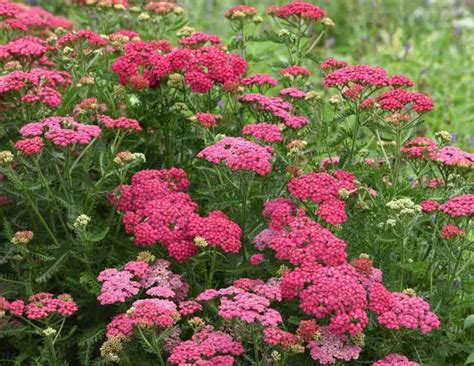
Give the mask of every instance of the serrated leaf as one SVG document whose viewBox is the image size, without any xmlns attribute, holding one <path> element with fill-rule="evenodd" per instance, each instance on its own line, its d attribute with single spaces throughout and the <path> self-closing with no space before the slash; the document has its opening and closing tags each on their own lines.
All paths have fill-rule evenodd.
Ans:
<svg viewBox="0 0 474 366">
<path fill-rule="evenodd" d="M 58 258 L 54 264 L 45 272 L 34 280 L 39 283 L 44 283 L 48 281 L 52 276 L 60 270 L 64 262 L 69 256 L 71 252 L 67 250 L 62 256 Z"/>
</svg>

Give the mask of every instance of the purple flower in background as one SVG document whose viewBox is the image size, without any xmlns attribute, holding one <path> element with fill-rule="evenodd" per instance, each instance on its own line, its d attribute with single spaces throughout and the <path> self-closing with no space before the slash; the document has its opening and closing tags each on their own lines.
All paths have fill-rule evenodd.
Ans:
<svg viewBox="0 0 474 366">
<path fill-rule="evenodd" d="M 217 103 L 218 107 L 222 109 L 224 107 L 224 103 L 223 99 L 219 99 L 219 101 Z"/>
<path fill-rule="evenodd" d="M 457 133 L 453 133 L 451 136 L 451 142 L 453 142 L 453 143 L 457 141 L 458 139 L 458 135 Z"/>
<path fill-rule="evenodd" d="M 474 135 L 472 136 L 470 136 L 469 140 L 469 144 L 474 145 Z"/>
<path fill-rule="evenodd" d="M 404 47 L 405 49 L 405 51 L 409 51 L 412 47 L 411 43 L 407 42 L 409 43 L 406 43 Z"/>
<path fill-rule="evenodd" d="M 236 37 L 236 41 L 239 43 L 243 40 L 243 36 L 241 32 L 239 32 Z"/>
<path fill-rule="evenodd" d="M 333 36 L 332 36 L 328 38 L 326 42 L 326 47 L 331 48 L 335 46 L 336 42 L 336 38 Z"/>
<path fill-rule="evenodd" d="M 427 67 L 423 68 L 420 70 L 420 74 L 423 75 L 425 75 L 429 73 L 429 68 L 425 68 Z"/>
</svg>

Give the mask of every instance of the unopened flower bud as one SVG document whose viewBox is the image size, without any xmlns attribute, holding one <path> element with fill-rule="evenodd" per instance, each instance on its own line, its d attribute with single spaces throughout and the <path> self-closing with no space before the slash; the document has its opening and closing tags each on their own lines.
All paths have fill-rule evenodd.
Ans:
<svg viewBox="0 0 474 366">
<path fill-rule="evenodd" d="M 205 248 L 209 245 L 205 238 L 201 237 L 195 237 L 194 240 L 195 245 L 200 248 Z"/>
<path fill-rule="evenodd" d="M 450 143 L 452 139 L 452 135 L 447 131 L 443 131 L 445 130 L 441 131 L 440 131 L 435 134 L 436 139 L 442 144 L 446 144 Z"/>
<path fill-rule="evenodd" d="M 80 214 L 76 219 L 73 225 L 76 229 L 85 230 L 91 219 L 90 217 L 84 214 Z"/>
<path fill-rule="evenodd" d="M 146 12 L 143 12 L 138 15 L 138 20 L 145 21 L 149 20 L 150 18 L 150 14 Z"/>
<path fill-rule="evenodd" d="M 43 335 L 47 337 L 52 337 L 56 335 L 57 333 L 58 332 L 54 329 L 50 327 L 47 328 L 43 330 Z"/>
<path fill-rule="evenodd" d="M 14 158 L 13 154 L 11 151 L 5 150 L 4 151 L 0 151 L 0 165 L 5 165 L 10 163 L 13 162 Z"/>
<path fill-rule="evenodd" d="M 23 230 L 25 231 L 17 231 L 14 235 L 11 240 L 11 243 L 15 245 L 25 245 L 29 243 L 33 238 L 34 237 L 34 233 L 33 232 L 28 230 Z"/>
<path fill-rule="evenodd" d="M 324 17 L 321 21 L 322 24 L 328 27 L 334 27 L 335 25 L 334 21 L 330 18 L 328 17 Z"/>
</svg>

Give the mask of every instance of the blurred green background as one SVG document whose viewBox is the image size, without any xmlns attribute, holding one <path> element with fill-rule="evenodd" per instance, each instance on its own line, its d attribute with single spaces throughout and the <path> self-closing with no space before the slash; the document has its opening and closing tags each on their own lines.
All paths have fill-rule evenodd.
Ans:
<svg viewBox="0 0 474 366">
<path fill-rule="evenodd" d="M 426 116 L 425 130 L 419 133 L 430 135 L 437 131 L 444 129 L 452 133 L 455 144 L 470 151 L 474 150 L 474 0 L 457 1 L 453 0 L 323 0 L 311 2 L 326 9 L 327 15 L 335 21 L 336 25 L 324 41 L 321 57 L 334 57 L 344 59 L 353 63 L 364 63 L 383 66 L 391 73 L 405 73 L 418 83 L 418 88 L 432 96 L 436 103 L 435 111 Z M 263 14 L 266 7 L 271 4 L 281 5 L 288 1 L 252 0 L 241 1 L 231 0 L 178 0 L 178 4 L 183 5 L 191 19 L 190 25 L 199 30 L 217 34 L 223 37 L 229 36 L 230 27 L 226 24 L 227 20 L 223 16 L 224 11 L 231 6 L 244 3 L 258 7 Z M 27 2 L 43 6 L 59 14 L 67 13 L 71 8 L 64 6 L 63 0 L 30 0 Z M 276 59 L 285 57 L 272 49 L 268 49 L 268 53 Z M 259 52 L 266 52 L 266 44 L 259 44 Z"/>
</svg>

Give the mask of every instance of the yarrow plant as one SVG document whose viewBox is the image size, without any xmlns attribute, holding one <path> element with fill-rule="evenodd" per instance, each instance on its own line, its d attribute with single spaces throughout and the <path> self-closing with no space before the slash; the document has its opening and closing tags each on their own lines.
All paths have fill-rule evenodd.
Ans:
<svg viewBox="0 0 474 366">
<path fill-rule="evenodd" d="M 4 363 L 63 366 L 67 364 L 174 365 L 317 365 L 368 364 L 376 366 L 463 365 L 472 346 L 471 283 L 474 204 L 471 178 L 474 154 L 455 145 L 456 135 L 444 130 L 430 136 L 422 126 L 434 109 L 453 104 L 429 93 L 432 82 L 424 73 L 414 79 L 379 66 L 353 62 L 365 58 L 346 51 L 334 52 L 333 45 L 347 35 L 342 2 L 326 8 L 300 0 L 268 6 L 268 1 L 234 5 L 221 13 L 231 32 L 215 34 L 214 19 L 204 28 L 192 23 L 188 16 L 192 11 L 169 1 L 83 0 L 65 1 L 57 8 L 73 22 L 42 9 L 7 0 L 0 0 L 0 143 L 0 211 L 2 223 L 0 256 L 0 352 Z M 332 31 L 338 22 L 342 30 Z"/>
</svg>

